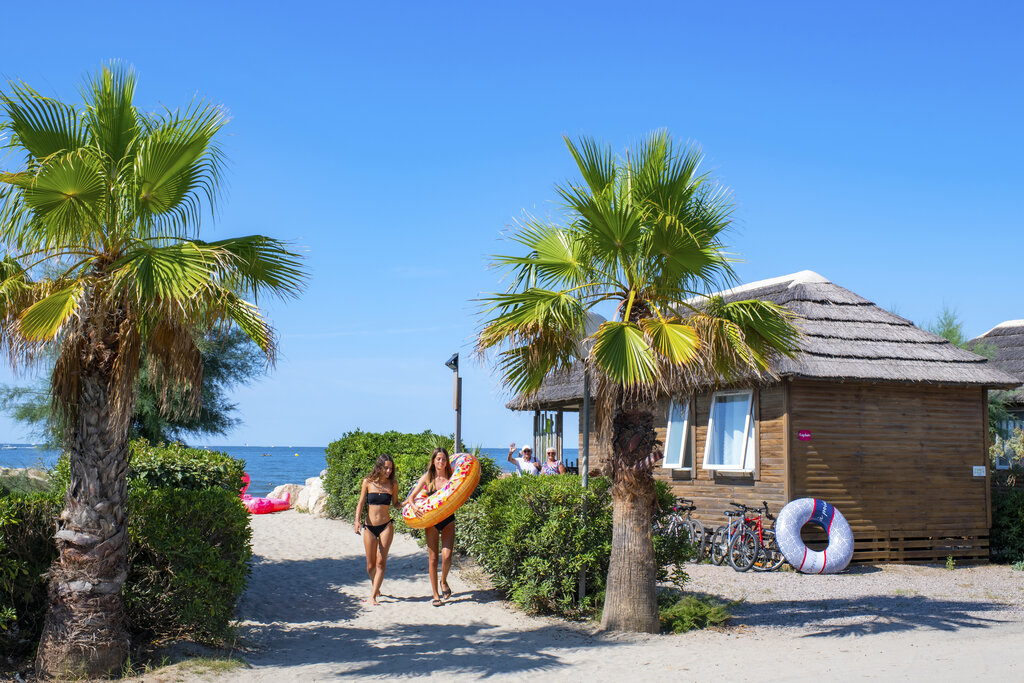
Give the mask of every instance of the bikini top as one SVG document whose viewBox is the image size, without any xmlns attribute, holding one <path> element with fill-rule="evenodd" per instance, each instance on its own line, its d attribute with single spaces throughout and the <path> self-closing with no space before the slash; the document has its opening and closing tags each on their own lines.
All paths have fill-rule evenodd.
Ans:
<svg viewBox="0 0 1024 683">
<path fill-rule="evenodd" d="M 369 492 L 367 495 L 367 505 L 384 505 L 386 506 L 391 504 L 391 494 L 383 492 Z"/>
</svg>

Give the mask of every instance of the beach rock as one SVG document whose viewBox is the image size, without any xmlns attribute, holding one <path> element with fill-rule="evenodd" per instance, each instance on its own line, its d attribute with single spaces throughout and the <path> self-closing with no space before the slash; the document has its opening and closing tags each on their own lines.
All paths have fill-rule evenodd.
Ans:
<svg viewBox="0 0 1024 683">
<path fill-rule="evenodd" d="M 319 495 L 315 500 L 311 498 L 310 505 L 310 515 L 317 517 L 326 517 L 326 507 L 328 499 L 328 495 L 326 491 L 321 490 L 322 495 Z"/>
<path fill-rule="evenodd" d="M 300 512 L 308 512 L 308 504 L 310 488 L 307 486 L 302 488 L 296 499 L 294 500 L 293 507 Z"/>
<path fill-rule="evenodd" d="M 268 497 L 280 499 L 284 498 L 285 492 L 289 493 L 291 501 L 296 501 L 297 497 L 304 487 L 296 484 L 286 484 L 275 487 L 269 494 Z"/>
<path fill-rule="evenodd" d="M 314 477 L 306 480 L 306 485 L 298 495 L 295 506 L 296 509 L 303 512 L 307 512 L 315 516 L 323 516 L 324 511 L 326 504 L 327 494 L 319 477 Z"/>
</svg>

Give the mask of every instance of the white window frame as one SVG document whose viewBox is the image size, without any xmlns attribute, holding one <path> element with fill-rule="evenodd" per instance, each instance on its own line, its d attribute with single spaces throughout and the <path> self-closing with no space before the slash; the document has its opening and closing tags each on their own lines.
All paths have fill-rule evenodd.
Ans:
<svg viewBox="0 0 1024 683">
<path fill-rule="evenodd" d="M 995 458 L 995 470 L 1007 470 L 1011 469 L 1012 461 L 1010 450 L 1006 444 L 1006 440 L 997 435 L 995 445 L 1002 446 L 1000 455 Z M 1024 421 L 1016 419 L 1000 422 L 1000 427 L 1004 432 L 1012 434 L 1015 427 L 1019 427 L 1024 428 Z"/>
<path fill-rule="evenodd" d="M 752 389 L 734 390 L 717 391 L 712 394 L 705 447 L 702 467 L 706 470 L 726 472 L 733 472 L 754 473 L 756 466 L 758 445 L 757 441 L 754 393 Z M 747 397 L 747 411 L 742 442 L 743 450 L 739 466 L 719 464 L 710 463 L 712 452 L 715 416 L 718 397 L 733 396 L 742 396 Z"/>
<path fill-rule="evenodd" d="M 670 399 L 669 410 L 666 425 L 666 435 L 665 440 L 666 450 L 662 466 L 667 469 L 688 471 L 692 472 L 695 464 L 691 434 L 693 403 L 690 397 L 686 397 L 681 400 L 674 398 Z M 682 405 L 683 417 L 680 435 L 675 434 L 672 417 L 673 407 Z M 669 447 L 674 436 L 680 436 L 680 441 L 679 449 L 676 455 L 676 459 L 673 463 L 670 458 Z M 690 451 L 691 461 L 688 466 L 684 462 L 687 447 Z"/>
</svg>

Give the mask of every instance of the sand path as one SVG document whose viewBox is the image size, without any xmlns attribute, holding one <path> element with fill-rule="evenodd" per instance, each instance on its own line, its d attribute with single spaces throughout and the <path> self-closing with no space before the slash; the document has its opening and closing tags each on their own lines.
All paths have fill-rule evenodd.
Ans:
<svg viewBox="0 0 1024 683">
<path fill-rule="evenodd" d="M 252 667 L 209 678 L 218 681 L 324 681 L 406 677 L 467 680 L 679 681 L 773 679 L 792 681 L 873 680 L 1024 680 L 1018 652 L 1024 637 L 1019 595 L 1009 604 L 999 600 L 957 601 L 893 597 L 887 602 L 858 597 L 844 603 L 839 616 L 827 601 L 745 603 L 734 626 L 724 630 L 660 636 L 600 634 L 590 626 L 528 616 L 505 606 L 493 592 L 475 587 L 456 571 L 449 580 L 456 595 L 440 609 L 431 605 L 425 552 L 409 537 L 396 536 L 384 586 L 385 602 L 376 608 L 362 602 L 369 590 L 361 541 L 348 523 L 289 512 L 253 517 L 255 561 L 251 583 L 240 604 L 241 635 L 254 649 L 245 656 Z M 701 571 L 733 572 L 729 569 L 710 567 Z M 772 619 L 785 611 L 791 618 Z"/>
</svg>

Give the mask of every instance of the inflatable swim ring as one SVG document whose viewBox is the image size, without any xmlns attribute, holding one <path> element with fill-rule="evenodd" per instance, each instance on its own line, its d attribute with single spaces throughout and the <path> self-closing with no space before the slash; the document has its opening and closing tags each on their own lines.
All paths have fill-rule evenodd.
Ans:
<svg viewBox="0 0 1024 683">
<path fill-rule="evenodd" d="M 779 514 L 775 526 L 777 542 L 787 561 L 800 572 L 824 574 L 838 573 L 847 567 L 851 561 L 854 548 L 854 538 L 848 523 L 838 509 L 823 500 L 812 498 L 803 498 L 789 502 Z M 829 540 L 828 546 L 822 551 L 809 550 L 800 537 L 800 529 L 808 523 L 817 525 L 827 532 Z"/>
<path fill-rule="evenodd" d="M 251 514 L 264 514 L 289 509 L 290 505 L 290 494 L 285 492 L 285 498 L 281 499 L 262 497 L 253 497 L 245 493 L 249 486 L 250 482 L 250 478 L 247 473 L 243 473 L 242 477 L 243 485 L 240 495 L 243 504 Z"/>
<path fill-rule="evenodd" d="M 419 494 L 414 502 L 418 502 L 423 515 L 417 518 L 411 503 L 403 508 L 403 519 L 410 528 L 425 528 L 432 527 L 452 514 L 466 501 L 478 485 L 480 477 L 480 464 L 476 457 L 468 453 L 458 453 L 451 457 L 452 475 L 447 484 L 430 496 Z"/>
</svg>

